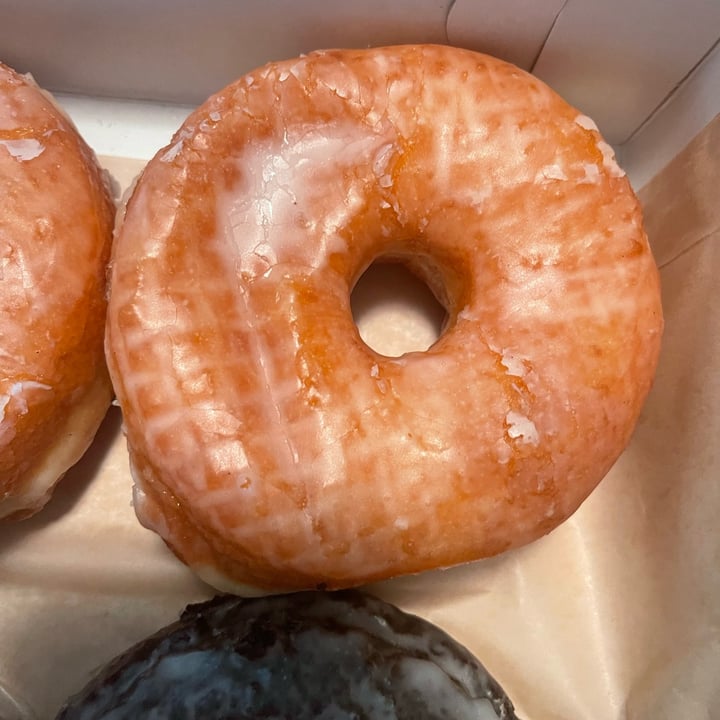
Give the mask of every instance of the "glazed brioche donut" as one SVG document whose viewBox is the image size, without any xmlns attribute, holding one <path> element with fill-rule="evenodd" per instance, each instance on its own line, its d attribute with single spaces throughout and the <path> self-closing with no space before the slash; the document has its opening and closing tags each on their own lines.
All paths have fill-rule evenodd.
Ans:
<svg viewBox="0 0 720 720">
<path fill-rule="evenodd" d="M 0 517 L 20 518 L 32 514 L 45 504 L 55 483 L 85 452 L 109 406 L 112 394 L 103 354 L 106 267 L 109 256 L 115 210 L 103 177 L 92 153 L 64 113 L 31 79 L 0 65 Z"/>
<path fill-rule="evenodd" d="M 651 383 L 659 349 L 662 321 L 657 272 L 630 184 L 594 125 L 539 81 L 511 65 L 473 52 L 439 46 L 400 47 L 324 52 L 266 66 L 236 81 L 203 104 L 147 166 L 129 202 L 114 252 L 106 343 L 109 366 L 124 417 L 134 478 L 136 514 L 203 578 L 221 589 L 274 591 L 317 586 L 337 588 L 482 558 L 531 541 L 548 532 L 575 511 L 625 448 Z M 358 277 L 377 258 L 400 260 L 425 279 L 447 311 L 447 327 L 426 352 L 384 358 L 362 342 L 352 318 L 349 295 Z"/>
</svg>

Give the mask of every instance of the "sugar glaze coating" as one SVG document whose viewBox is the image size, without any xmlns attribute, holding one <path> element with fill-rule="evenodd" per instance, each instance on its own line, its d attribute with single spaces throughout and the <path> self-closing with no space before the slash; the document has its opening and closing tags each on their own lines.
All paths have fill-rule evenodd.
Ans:
<svg viewBox="0 0 720 720">
<path fill-rule="evenodd" d="M 554 528 L 576 510 L 618 457 L 630 438 L 657 363 L 662 326 L 658 275 L 642 225 L 640 208 L 627 180 L 593 123 L 532 76 L 493 58 L 447 46 L 405 46 L 367 50 L 328 51 L 265 66 L 235 82 L 202 105 L 147 167 L 128 204 L 114 253 L 106 346 L 111 374 L 127 427 L 138 517 L 205 579 L 221 589 L 275 591 L 325 585 L 334 588 L 475 560 L 531 541 Z M 426 280 L 448 312 L 448 327 L 427 352 L 387 358 L 368 348 L 359 337 L 349 306 L 350 289 L 377 257 L 398 258 Z"/>
</svg>

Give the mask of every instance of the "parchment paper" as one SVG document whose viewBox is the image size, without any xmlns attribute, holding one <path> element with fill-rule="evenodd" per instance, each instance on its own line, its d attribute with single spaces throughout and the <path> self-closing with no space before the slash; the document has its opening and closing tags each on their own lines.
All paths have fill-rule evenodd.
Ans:
<svg viewBox="0 0 720 720">
<path fill-rule="evenodd" d="M 674 162 L 642 191 L 647 227 L 662 273 L 666 331 L 658 377 L 630 447 L 592 496 L 568 523 L 533 545 L 469 566 L 382 583 L 371 588 L 377 594 L 439 624 L 468 646 L 503 684 L 525 720 L 697 720 L 720 717 L 720 309 L 717 277 L 720 272 L 720 161 L 715 150 L 720 144 L 720 121 L 718 117 Z M 186 604 L 213 595 L 166 550 L 160 539 L 138 525 L 130 504 L 130 479 L 118 408 L 112 408 L 90 452 L 65 478 L 47 509 L 25 523 L 0 527 L 0 688 L 0 718 L 51 718 L 67 695 L 77 691 L 99 665 L 175 618 Z M 431 337 L 438 321 L 436 309 L 411 287 L 403 301 L 384 295 L 393 312 L 385 314 L 369 299 L 383 291 L 383 272 L 373 277 L 358 310 L 360 330 L 377 347 L 403 336 Z M 143 164 L 115 158 L 102 160 L 124 187 Z"/>
</svg>

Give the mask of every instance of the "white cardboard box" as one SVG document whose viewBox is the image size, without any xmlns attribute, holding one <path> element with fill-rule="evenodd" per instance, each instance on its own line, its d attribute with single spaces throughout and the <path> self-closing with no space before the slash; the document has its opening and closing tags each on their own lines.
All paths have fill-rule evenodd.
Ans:
<svg viewBox="0 0 720 720">
<path fill-rule="evenodd" d="M 720 4 L 715 0 L 507 0 L 401 0 L 335 4 L 322 0 L 245 0 L 196 0 L 27 2 L 0 0 L 0 58 L 56 92 L 87 140 L 123 185 L 167 141 L 191 108 L 210 93 L 259 64 L 318 48 L 416 42 L 448 42 L 490 52 L 531 69 L 596 121 L 614 145 L 637 190 L 647 183 L 720 112 Z M 710 606 L 720 579 L 700 577 L 694 563 L 676 555 L 674 536 L 691 557 L 703 557 L 702 574 L 720 557 L 720 530 L 698 526 L 695 515 L 673 515 L 677 499 L 668 478 L 654 486 L 648 476 L 659 469 L 647 457 L 646 446 L 661 456 L 665 438 L 678 433 L 670 421 L 678 408 L 678 391 L 691 402 L 677 417 L 699 417 L 705 438 L 717 437 L 720 401 L 706 380 L 720 361 L 719 319 L 702 324 L 703 344 L 685 361 L 686 326 L 712 309 L 718 245 L 717 226 L 696 242 L 704 257 L 660 248 L 668 327 L 658 380 L 633 446 L 581 510 L 559 530 L 531 546 L 476 565 L 394 581 L 374 588 L 379 594 L 440 624 L 472 649 L 507 688 L 525 720 L 696 720 L 720 716 L 719 683 L 710 669 L 720 667 L 720 619 Z M 212 594 L 169 554 L 159 540 L 138 526 L 130 505 L 130 481 L 118 410 L 112 409 L 90 452 L 65 480 L 46 510 L 26 523 L 0 528 L 0 718 L 51 718 L 64 697 L 79 688 L 98 665 L 176 617 L 184 605 Z M 701 453 L 689 441 L 673 470 L 692 490 L 696 506 L 707 505 L 707 519 L 720 510 L 717 491 L 706 499 L 701 490 L 720 478 L 720 461 L 708 441 Z M 668 603 L 665 594 L 681 561 L 690 569 L 677 577 L 693 604 Z M 425 333 L 424 310 L 410 307 L 406 320 Z M 656 558 L 667 543 L 667 568 Z M 669 678 L 668 698 L 661 697 L 662 678 Z M 703 401 L 697 387 L 710 388 Z M 676 392 L 678 377 L 688 385 Z"/>
<path fill-rule="evenodd" d="M 131 0 L 94 3 L 83 0 L 61 3 L 0 0 L 0 48 L 4 61 L 22 71 L 31 71 L 42 85 L 63 96 L 63 100 L 99 154 L 148 159 L 166 141 L 190 108 L 240 75 L 268 61 L 324 47 L 348 47 L 413 42 L 446 42 L 494 54 L 534 72 L 573 104 L 591 116 L 641 184 L 656 171 L 720 110 L 718 39 L 720 35 L 720 4 L 714 0 L 512 0 L 500 3 L 489 0 L 370 0 L 364 3 L 331 3 L 326 0 L 244 0 L 239 2 L 183 0 Z M 644 139 L 661 131 L 663 139 Z M 643 144 L 652 142 L 653 150 L 643 150 Z"/>
</svg>

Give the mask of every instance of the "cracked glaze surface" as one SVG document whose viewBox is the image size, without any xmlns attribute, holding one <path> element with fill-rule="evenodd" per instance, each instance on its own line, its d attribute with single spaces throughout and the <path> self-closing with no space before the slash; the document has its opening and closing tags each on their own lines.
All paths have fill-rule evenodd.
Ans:
<svg viewBox="0 0 720 720">
<path fill-rule="evenodd" d="M 473 560 L 534 540 L 569 516 L 602 478 L 628 442 L 656 366 L 662 326 L 657 273 L 630 185 L 594 125 L 536 79 L 507 64 L 475 53 L 435 45 L 321 53 L 260 68 L 219 93 L 191 115 L 170 144 L 148 165 L 129 203 L 114 255 L 107 345 L 110 368 L 127 427 L 138 516 L 204 578 L 222 589 L 279 590 L 324 585 L 338 587 Z M 387 359 L 361 342 L 349 309 L 349 292 L 362 271 L 378 256 L 398 257 L 426 280 L 448 311 L 448 326 L 428 351 Z"/>
<path fill-rule="evenodd" d="M 342 720 L 441 720 L 516 720 L 512 703 L 482 665 L 467 650 L 434 625 L 372 597 L 353 592 L 312 593 L 248 600 L 228 596 L 187 608 L 180 621 L 135 646 L 104 668 L 58 715 L 58 720 L 128 719 L 148 716 L 190 720 L 197 718 L 274 718 Z"/>
<path fill-rule="evenodd" d="M 45 504 L 53 484 L 85 451 L 110 403 L 111 390 L 104 363 L 105 277 L 115 211 L 103 178 L 93 154 L 55 102 L 30 79 L 0 65 L 0 517 L 29 515 Z"/>
</svg>

